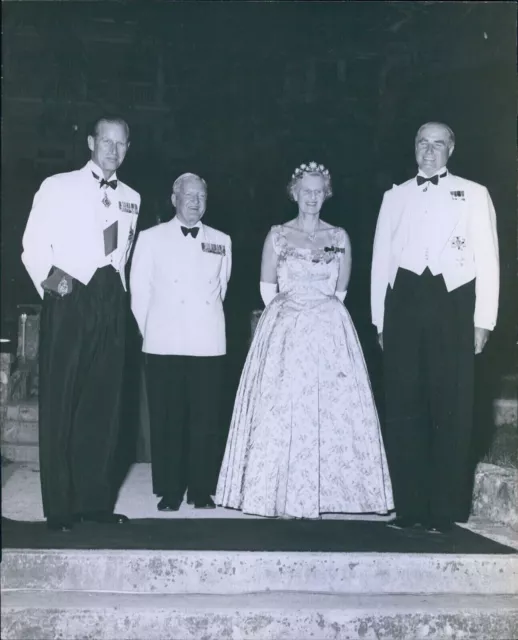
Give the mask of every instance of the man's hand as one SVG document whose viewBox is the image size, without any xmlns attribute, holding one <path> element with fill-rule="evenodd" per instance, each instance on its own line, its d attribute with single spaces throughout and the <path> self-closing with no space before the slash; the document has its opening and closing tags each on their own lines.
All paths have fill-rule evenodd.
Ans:
<svg viewBox="0 0 518 640">
<path fill-rule="evenodd" d="M 378 342 L 382 350 L 383 350 L 383 332 L 382 332 L 378 334 Z"/>
<path fill-rule="evenodd" d="M 483 350 L 488 340 L 490 332 L 488 329 L 481 328 L 475 327 L 474 339 L 475 345 L 475 355 L 480 354 Z"/>
</svg>

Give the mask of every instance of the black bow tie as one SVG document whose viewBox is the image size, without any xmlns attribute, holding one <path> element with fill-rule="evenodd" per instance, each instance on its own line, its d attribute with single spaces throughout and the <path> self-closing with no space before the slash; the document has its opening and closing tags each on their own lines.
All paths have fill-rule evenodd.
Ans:
<svg viewBox="0 0 518 640">
<path fill-rule="evenodd" d="M 114 180 L 108 181 L 104 179 L 100 180 L 98 175 L 92 171 L 92 174 L 96 180 L 99 180 L 99 184 L 100 188 L 101 188 L 105 185 L 110 187 L 115 190 L 117 187 L 117 180 Z"/>
<path fill-rule="evenodd" d="M 439 179 L 444 177 L 447 175 L 446 172 L 440 175 L 440 176 L 437 174 L 431 177 L 426 178 L 420 175 L 416 175 L 417 185 L 419 186 L 423 185 L 425 182 L 429 182 L 435 185 L 438 185 Z"/>
<path fill-rule="evenodd" d="M 103 178 L 100 182 L 100 188 L 102 188 L 105 184 L 113 189 L 116 189 L 117 187 L 117 180 L 114 180 L 108 181 L 104 179 Z"/>
<path fill-rule="evenodd" d="M 194 238 L 196 238 L 198 234 L 199 230 L 199 227 L 188 228 L 184 226 L 181 226 L 181 228 L 182 232 L 185 237 L 189 234 Z"/>
</svg>

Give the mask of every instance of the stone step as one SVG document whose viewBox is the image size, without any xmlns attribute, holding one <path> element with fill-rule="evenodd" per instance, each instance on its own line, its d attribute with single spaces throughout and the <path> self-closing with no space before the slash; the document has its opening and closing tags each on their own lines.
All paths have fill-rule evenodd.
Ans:
<svg viewBox="0 0 518 640">
<path fill-rule="evenodd" d="M 502 398 L 518 399 L 518 373 L 514 373 L 512 374 L 508 374 L 502 377 L 500 384 L 500 391 L 499 396 Z"/>
<path fill-rule="evenodd" d="M 488 521 L 504 523 L 518 530 L 518 471 L 513 468 L 503 468 L 492 464 L 480 463 L 477 468 L 473 490 L 472 515 L 484 518 Z"/>
<path fill-rule="evenodd" d="M 38 444 L 39 440 L 38 431 L 38 422 L 27 422 L 10 420 L 6 420 L 1 426 L 0 434 L 1 436 L 1 442 L 7 444 Z"/>
<path fill-rule="evenodd" d="M 5 408 L 5 415 L 1 425 L 0 435 L 2 456 L 11 461 L 37 464 L 39 460 L 38 441 L 38 398 L 32 398 L 20 403 L 10 403 Z"/>
<path fill-rule="evenodd" d="M 437 595 L 369 595 L 278 592 L 234 595 L 192 595 L 14 591 L 4 593 L 2 599 L 2 640 L 54 640 L 61 637 L 70 640 L 180 640 L 310 640 L 375 640 L 401 640 L 463 638 L 474 640 L 499 640 L 515 638 L 518 627 L 518 600 L 515 596 Z"/>
<path fill-rule="evenodd" d="M 3 549 L 1 583 L 2 589 L 30 589 L 66 592 L 80 590 L 96 592 L 232 595 L 260 591 L 296 591 L 351 594 L 439 594 L 518 595 L 518 555 L 482 554 L 441 554 L 285 552 L 162 551 L 138 550 L 31 550 Z"/>
<path fill-rule="evenodd" d="M 39 448 L 38 443 L 14 444 L 1 441 L 1 452 L 3 457 L 10 461 L 24 463 L 39 464 Z"/>
<path fill-rule="evenodd" d="M 508 425 L 518 427 L 518 398 L 499 398 L 494 401 L 493 408 L 493 414 L 496 427 L 497 426 L 504 426 Z"/>
<path fill-rule="evenodd" d="M 38 422 L 38 402 L 37 398 L 32 398 L 19 403 L 11 403 L 7 405 L 6 417 L 7 421 L 11 420 L 17 422 Z"/>
</svg>

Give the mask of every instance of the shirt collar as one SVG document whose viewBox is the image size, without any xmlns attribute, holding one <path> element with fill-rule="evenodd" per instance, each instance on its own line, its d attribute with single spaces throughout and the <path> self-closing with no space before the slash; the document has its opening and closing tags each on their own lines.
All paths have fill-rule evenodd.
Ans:
<svg viewBox="0 0 518 640">
<path fill-rule="evenodd" d="M 448 176 L 448 171 L 446 166 L 444 166 L 434 172 L 431 176 L 427 176 L 421 169 L 418 170 L 418 174 L 416 175 L 419 175 L 425 178 L 430 177 L 432 177 L 436 175 L 441 175 L 445 172 Z"/>
<path fill-rule="evenodd" d="M 87 164 L 87 167 L 90 171 L 98 176 L 98 180 L 100 181 L 104 178 L 103 174 L 102 169 L 95 163 L 90 159 Z M 110 181 L 113 180 L 118 180 L 118 179 L 115 171 L 114 174 L 110 177 Z"/>
<path fill-rule="evenodd" d="M 177 227 L 186 226 L 188 226 L 182 223 L 181 223 L 177 216 L 175 215 L 173 219 L 173 222 L 175 222 Z M 196 224 L 188 228 L 194 228 L 196 227 L 201 229 L 202 227 L 202 222 L 200 219 Z"/>
</svg>

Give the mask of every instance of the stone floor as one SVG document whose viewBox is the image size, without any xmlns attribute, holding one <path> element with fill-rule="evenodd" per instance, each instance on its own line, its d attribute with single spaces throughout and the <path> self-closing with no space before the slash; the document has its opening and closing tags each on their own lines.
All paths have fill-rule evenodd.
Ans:
<svg viewBox="0 0 518 640">
<path fill-rule="evenodd" d="M 153 494 L 151 480 L 151 465 L 147 463 L 137 463 L 132 466 L 120 491 L 115 510 L 132 518 L 236 518 L 243 519 L 261 517 L 244 514 L 237 510 L 218 507 L 214 510 L 197 510 L 184 502 L 178 512 L 159 512 L 156 507 L 158 500 Z M 40 521 L 44 520 L 42 507 L 39 470 L 37 464 L 11 463 L 2 468 L 2 515 L 10 519 L 26 521 Z M 324 518 L 370 519 L 382 521 L 390 520 L 394 515 L 375 515 L 324 514 Z"/>
</svg>

